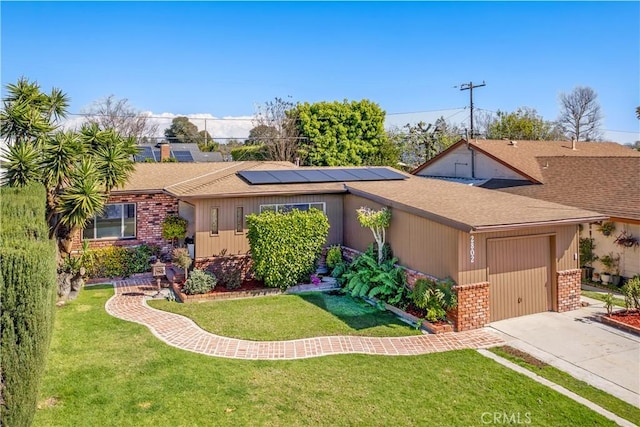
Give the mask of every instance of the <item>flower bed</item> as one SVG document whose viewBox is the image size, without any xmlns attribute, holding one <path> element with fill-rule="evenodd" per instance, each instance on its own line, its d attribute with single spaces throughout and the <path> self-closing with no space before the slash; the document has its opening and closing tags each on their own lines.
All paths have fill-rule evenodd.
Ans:
<svg viewBox="0 0 640 427">
<path fill-rule="evenodd" d="M 212 291 L 205 294 L 188 295 L 181 292 L 182 284 L 173 282 L 171 286 L 175 294 L 177 299 L 184 303 L 197 301 L 197 302 L 210 300 L 244 298 L 280 294 L 283 292 L 278 288 L 271 288 L 265 287 L 263 282 L 256 280 L 245 280 L 239 288 L 232 290 L 228 290 L 223 286 L 218 286 Z"/>
<path fill-rule="evenodd" d="M 640 335 L 640 311 L 636 310 L 621 310 L 614 312 L 610 315 L 606 315 L 598 316 L 598 320 L 610 326 L 619 328 L 636 335 Z"/>
<path fill-rule="evenodd" d="M 411 304 L 406 310 L 402 310 L 394 306 L 384 303 L 385 309 L 393 313 L 397 316 L 413 326 L 420 325 L 420 328 L 430 333 L 434 334 L 450 332 L 454 332 L 452 323 L 442 321 L 435 323 L 430 322 L 424 319 L 425 313 Z M 373 305 L 377 305 L 379 301 L 374 298 L 365 298 L 363 299 Z"/>
</svg>

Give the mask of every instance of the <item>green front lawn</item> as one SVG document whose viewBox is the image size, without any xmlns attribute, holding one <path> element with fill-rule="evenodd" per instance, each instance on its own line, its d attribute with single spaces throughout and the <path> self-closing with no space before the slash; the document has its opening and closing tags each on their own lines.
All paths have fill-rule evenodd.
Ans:
<svg viewBox="0 0 640 427">
<path fill-rule="evenodd" d="M 594 291 L 582 290 L 580 295 L 590 298 L 602 301 L 604 301 L 605 295 Z M 620 307 L 625 307 L 625 302 L 623 298 L 618 297 L 614 296 L 613 301 L 614 305 L 616 305 Z"/>
<path fill-rule="evenodd" d="M 169 347 L 155 337 L 143 326 L 113 318 L 104 311 L 104 304 L 114 292 L 108 288 L 86 288 L 80 297 L 57 311 L 52 346 L 40 398 L 41 409 L 36 413 L 35 426 L 299 426 L 317 425 L 338 426 L 352 425 L 369 426 L 483 426 L 496 413 L 502 417 L 516 417 L 537 426 L 615 425 L 606 419 L 585 407 L 470 350 L 406 357 L 346 355 L 289 361 L 247 361 L 208 357 Z"/>
<path fill-rule="evenodd" d="M 621 417 L 640 425 L 640 408 L 631 405 L 626 402 L 600 390 L 552 366 L 539 361 L 527 355 L 526 356 L 508 347 L 497 347 L 491 349 L 492 352 L 521 366 L 573 392 Z"/>
<path fill-rule="evenodd" d="M 183 304 L 164 300 L 149 300 L 149 305 L 155 308 L 183 315 L 190 318 L 207 331 L 224 336 L 253 340 L 286 340 L 331 335 L 392 336 L 401 336 L 421 334 L 421 332 L 401 321 L 390 312 L 384 312 L 362 301 L 357 301 L 347 295 L 331 295 L 319 292 L 314 292 L 296 295 L 283 295 L 245 299 Z"/>
</svg>

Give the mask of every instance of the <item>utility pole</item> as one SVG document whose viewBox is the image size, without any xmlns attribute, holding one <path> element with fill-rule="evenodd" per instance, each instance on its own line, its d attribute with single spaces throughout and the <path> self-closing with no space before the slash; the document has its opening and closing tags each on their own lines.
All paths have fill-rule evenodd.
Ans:
<svg viewBox="0 0 640 427">
<path fill-rule="evenodd" d="M 460 91 L 466 90 L 470 90 L 470 135 L 473 139 L 475 134 L 474 132 L 473 111 L 474 107 L 473 100 L 473 89 L 475 88 L 487 86 L 484 80 L 482 84 L 475 85 L 471 82 L 462 84 L 460 86 Z"/>
</svg>

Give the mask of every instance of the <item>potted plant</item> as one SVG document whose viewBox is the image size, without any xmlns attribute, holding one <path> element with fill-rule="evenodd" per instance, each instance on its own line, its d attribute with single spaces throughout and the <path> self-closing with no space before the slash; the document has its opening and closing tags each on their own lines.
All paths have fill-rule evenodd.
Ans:
<svg viewBox="0 0 640 427">
<path fill-rule="evenodd" d="M 618 253 L 615 254 L 611 253 L 609 255 L 611 256 L 612 262 L 612 266 L 611 283 L 615 286 L 620 286 L 621 281 L 620 270 L 620 254 Z"/>
<path fill-rule="evenodd" d="M 610 221 L 605 221 L 599 226 L 598 230 L 605 236 L 610 236 L 616 229 L 615 223 Z"/>
<path fill-rule="evenodd" d="M 629 248 L 636 247 L 640 245 L 640 243 L 637 238 L 632 235 L 632 234 L 628 232 L 623 230 L 615 239 L 614 243 L 623 247 Z"/>
<path fill-rule="evenodd" d="M 580 238 L 579 245 L 580 262 L 582 270 L 582 274 L 583 280 L 587 280 L 592 279 L 593 273 L 594 273 L 593 262 L 598 259 L 594 252 L 595 247 L 594 238 Z"/>
<path fill-rule="evenodd" d="M 188 222 L 186 219 L 181 217 L 177 215 L 169 215 L 162 221 L 162 237 L 167 240 L 171 241 L 172 247 L 177 247 L 177 243 L 179 242 L 179 239 L 184 239 L 186 235 Z"/>
<path fill-rule="evenodd" d="M 600 275 L 601 280 L 603 284 L 608 284 L 611 280 L 611 273 L 613 269 L 613 265 L 614 261 L 611 253 L 600 258 L 600 262 L 601 262 L 603 266 L 603 270 Z"/>
</svg>

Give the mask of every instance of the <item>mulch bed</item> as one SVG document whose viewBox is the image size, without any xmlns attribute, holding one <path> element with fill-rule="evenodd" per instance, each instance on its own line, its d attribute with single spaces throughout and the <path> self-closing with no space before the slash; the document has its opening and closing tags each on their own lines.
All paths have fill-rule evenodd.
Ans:
<svg viewBox="0 0 640 427">
<path fill-rule="evenodd" d="M 547 366 L 547 364 L 539 360 L 527 353 L 510 346 L 503 346 L 499 348 L 513 356 L 517 357 L 521 359 L 528 364 L 536 367 L 541 368 Z"/>
<path fill-rule="evenodd" d="M 231 289 L 227 289 L 223 284 L 217 284 L 215 288 L 206 294 L 221 294 L 233 292 L 238 292 L 258 290 L 274 289 L 266 287 L 263 281 L 255 279 L 247 279 L 249 280 L 244 280 L 239 288 Z M 182 289 L 184 283 L 176 283 L 179 288 Z"/>
<path fill-rule="evenodd" d="M 420 319 L 426 319 L 426 311 L 422 309 L 417 307 L 411 302 L 404 310 L 406 312 Z M 444 321 L 439 321 L 435 322 L 428 322 L 437 327 L 445 327 L 451 323 Z"/>
<path fill-rule="evenodd" d="M 596 316 L 596 319 L 606 324 L 640 336 L 640 311 L 633 309 L 635 310 L 623 310 L 617 311 L 609 315 L 604 315 Z"/>
<path fill-rule="evenodd" d="M 635 327 L 640 329 L 640 312 L 637 310 L 625 310 L 613 313 L 608 317 L 619 322 Z"/>
</svg>

